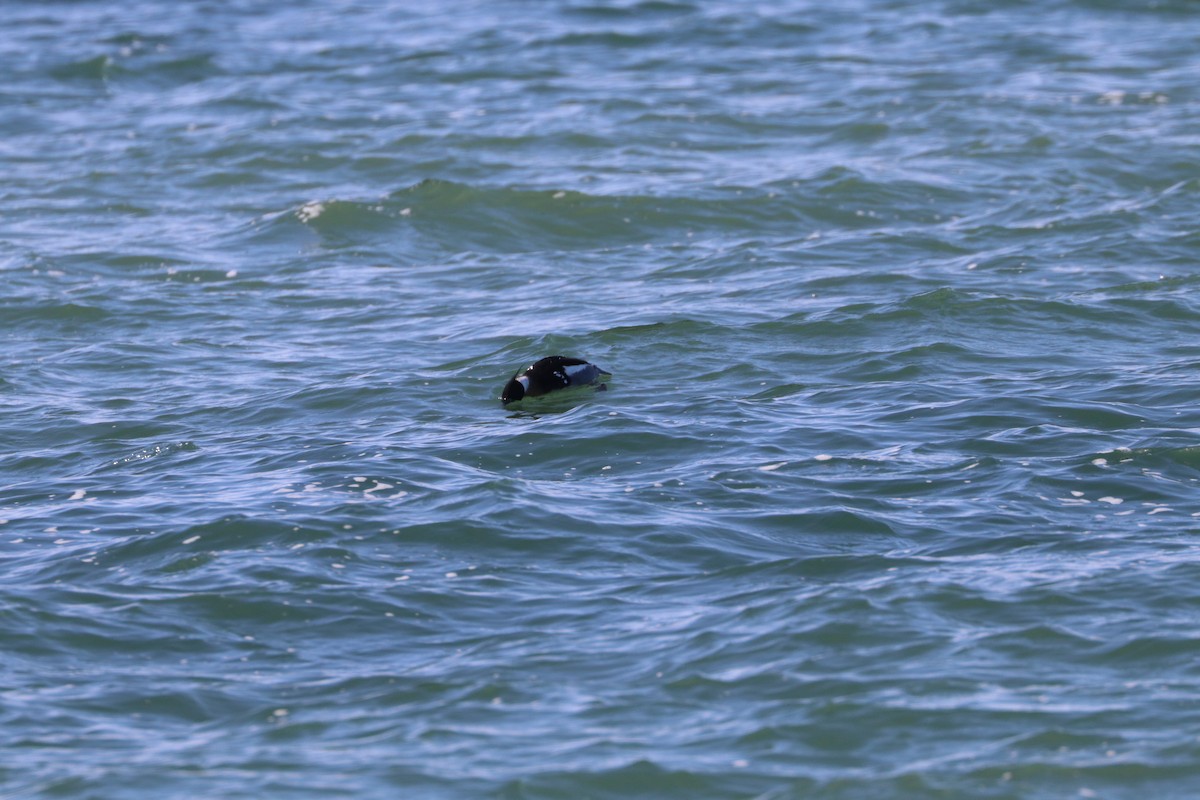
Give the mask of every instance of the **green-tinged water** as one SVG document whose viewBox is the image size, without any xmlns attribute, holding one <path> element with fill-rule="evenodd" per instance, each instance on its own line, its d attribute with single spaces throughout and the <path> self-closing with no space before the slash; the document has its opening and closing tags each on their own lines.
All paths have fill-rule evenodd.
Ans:
<svg viewBox="0 0 1200 800">
<path fill-rule="evenodd" d="M 453 2 L 430 8 L 373 2 L 7 3 L 0 14 L 0 592 L 0 798 L 759 798 L 1190 798 L 1200 792 L 1200 140 L 1200 19 L 1192 2 L 909 3 Z M 607 390 L 506 411 L 496 398 L 515 369 L 551 353 L 588 358 L 614 374 Z"/>
</svg>

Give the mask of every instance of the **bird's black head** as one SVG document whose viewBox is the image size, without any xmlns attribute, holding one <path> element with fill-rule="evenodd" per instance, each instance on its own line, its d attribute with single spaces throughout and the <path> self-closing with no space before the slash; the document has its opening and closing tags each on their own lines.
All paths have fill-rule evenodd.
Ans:
<svg viewBox="0 0 1200 800">
<path fill-rule="evenodd" d="M 525 387 L 514 377 L 505 386 L 502 391 L 500 398 L 504 405 L 521 400 L 525 395 Z"/>
</svg>

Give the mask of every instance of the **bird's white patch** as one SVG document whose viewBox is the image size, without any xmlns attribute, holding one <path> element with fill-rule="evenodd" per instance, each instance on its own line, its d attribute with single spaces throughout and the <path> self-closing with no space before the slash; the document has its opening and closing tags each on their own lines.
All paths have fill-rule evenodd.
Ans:
<svg viewBox="0 0 1200 800">
<path fill-rule="evenodd" d="M 517 382 L 522 385 L 523 389 L 528 392 L 530 387 L 529 380 L 528 376 L 521 376 L 516 378 Z"/>
</svg>

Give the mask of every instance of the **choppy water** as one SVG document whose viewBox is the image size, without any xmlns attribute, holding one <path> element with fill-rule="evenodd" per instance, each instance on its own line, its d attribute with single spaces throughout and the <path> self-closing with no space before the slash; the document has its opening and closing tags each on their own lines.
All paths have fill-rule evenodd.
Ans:
<svg viewBox="0 0 1200 800">
<path fill-rule="evenodd" d="M 432 10 L 370 2 L 161 3 L 138 0 L 0 6 L 0 408 L 0 797 L 265 797 L 590 798 L 1192 797 L 1200 788 L 1200 436 L 1199 20 L 1190 1 L 748 3 L 690 0 L 446 3 Z M 495 397 L 515 368 L 550 353 L 586 356 L 615 374 L 610 391 L 538 411 L 504 411 Z"/>
</svg>

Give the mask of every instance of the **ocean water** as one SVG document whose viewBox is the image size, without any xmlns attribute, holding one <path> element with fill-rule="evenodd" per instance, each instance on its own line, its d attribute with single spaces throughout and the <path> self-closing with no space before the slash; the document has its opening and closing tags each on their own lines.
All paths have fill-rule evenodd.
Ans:
<svg viewBox="0 0 1200 800">
<path fill-rule="evenodd" d="M 1188 798 L 1200 794 L 1200 18 L 1188 0 L 738 2 L 697 0 L 100 2 L 2 4 L 0 12 L 0 712 L 0 798 L 118 798 Z M 505 410 L 496 397 L 516 368 L 550 353 L 586 357 L 614 374 L 609 391 Z"/>
</svg>

